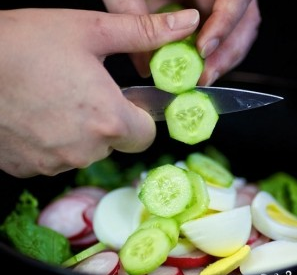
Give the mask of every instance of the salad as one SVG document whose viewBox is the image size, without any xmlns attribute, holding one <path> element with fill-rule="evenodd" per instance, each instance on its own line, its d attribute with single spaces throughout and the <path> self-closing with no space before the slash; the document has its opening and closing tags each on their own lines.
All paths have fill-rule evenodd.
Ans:
<svg viewBox="0 0 297 275">
<path fill-rule="evenodd" d="M 5 219 L 0 228 L 3 237 L 20 252 L 44 262 L 86 274 L 117 275 L 159 275 L 190 275 L 265 274 L 279 270 L 290 272 L 290 267 L 297 266 L 297 180 L 286 173 L 280 172 L 256 183 L 250 183 L 244 178 L 234 176 L 230 171 L 230 166 L 226 158 L 218 152 L 212 156 L 199 152 L 190 153 L 184 160 L 175 161 L 169 156 L 164 156 L 151 168 L 139 163 L 130 169 L 119 172 L 115 164 L 109 159 L 104 160 L 78 172 L 75 186 L 69 187 L 46 206 L 39 210 L 37 198 L 27 190 L 22 193 L 14 211 Z"/>
</svg>

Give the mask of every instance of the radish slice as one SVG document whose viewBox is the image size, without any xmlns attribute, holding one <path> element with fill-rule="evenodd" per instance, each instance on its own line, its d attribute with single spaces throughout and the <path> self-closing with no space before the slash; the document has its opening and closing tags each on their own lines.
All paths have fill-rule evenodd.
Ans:
<svg viewBox="0 0 297 275">
<path fill-rule="evenodd" d="M 99 187 L 93 186 L 81 186 L 73 188 L 66 193 L 66 195 L 83 195 L 93 199 L 96 204 L 103 196 L 104 196 L 108 193 L 107 192 L 106 190 Z"/>
<path fill-rule="evenodd" d="M 82 216 L 83 214 L 83 219 L 86 223 L 88 226 L 92 228 L 93 226 L 93 222 L 94 212 L 96 208 L 96 205 L 91 205 L 83 211 Z"/>
<path fill-rule="evenodd" d="M 96 243 L 98 240 L 96 236 L 93 231 L 79 238 L 74 239 L 70 239 L 70 243 L 72 247 L 87 247 Z"/>
<path fill-rule="evenodd" d="M 187 269 L 182 269 L 183 274 L 186 275 L 199 275 L 204 268 L 205 267 L 201 267 L 197 268 Z"/>
<path fill-rule="evenodd" d="M 101 252 L 94 255 L 81 262 L 76 266 L 75 266 L 73 270 L 76 271 L 85 273 L 89 274 L 106 275 L 115 275 L 117 274 L 120 267 L 120 263 L 119 259 L 118 254 L 112 251 L 107 251 L 105 252 Z"/>
<path fill-rule="evenodd" d="M 250 236 L 247 242 L 248 245 L 250 245 L 254 243 L 259 238 L 261 234 L 253 225 L 251 228 L 251 231 Z"/>
<path fill-rule="evenodd" d="M 192 268 L 204 266 L 208 264 L 214 260 L 214 257 L 210 256 L 210 255 L 205 253 L 200 250 L 196 249 L 196 250 L 190 253 L 178 256 L 168 256 L 165 262 L 164 261 L 164 265 L 172 266 L 182 268 Z"/>
<path fill-rule="evenodd" d="M 161 266 L 154 271 L 148 274 L 151 275 L 183 275 L 183 274 L 182 270 L 177 267 L 167 266 Z"/>
<path fill-rule="evenodd" d="M 83 212 L 90 206 L 90 202 L 81 198 L 79 199 L 75 197 L 66 196 L 58 199 L 54 201 L 42 210 L 38 219 L 38 224 L 44 226 L 48 227 L 60 233 L 69 239 L 78 237 L 90 232 L 90 228 L 85 222 L 83 218 Z"/>
</svg>

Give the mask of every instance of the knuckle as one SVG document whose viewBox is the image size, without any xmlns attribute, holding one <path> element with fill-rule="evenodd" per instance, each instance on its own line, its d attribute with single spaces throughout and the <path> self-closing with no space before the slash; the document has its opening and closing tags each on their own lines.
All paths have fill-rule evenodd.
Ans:
<svg viewBox="0 0 297 275">
<path fill-rule="evenodd" d="M 157 29 L 151 16 L 147 15 L 139 15 L 137 16 L 136 17 L 136 22 L 138 29 L 138 31 L 141 38 L 142 36 L 145 43 L 145 41 L 154 42 L 157 37 Z"/>
</svg>

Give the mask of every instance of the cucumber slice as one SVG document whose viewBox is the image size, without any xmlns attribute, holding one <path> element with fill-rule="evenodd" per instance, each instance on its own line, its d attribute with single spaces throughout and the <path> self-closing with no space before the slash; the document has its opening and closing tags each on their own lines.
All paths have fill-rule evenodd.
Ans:
<svg viewBox="0 0 297 275">
<path fill-rule="evenodd" d="M 205 182 L 201 176 L 195 172 L 192 171 L 188 171 L 187 173 L 193 187 L 193 199 L 192 203 L 186 210 L 179 214 L 174 217 L 178 222 L 180 224 L 199 217 L 206 213 L 207 212 L 210 201 L 207 186 Z"/>
<path fill-rule="evenodd" d="M 180 94 L 195 87 L 199 79 L 204 67 L 204 62 L 194 45 L 184 40 L 169 43 L 156 50 L 152 57 L 150 64 L 151 73 L 156 87 L 165 91 L 175 94 Z"/>
<path fill-rule="evenodd" d="M 178 95 L 169 105 L 165 110 L 165 117 L 170 137 L 172 138 L 190 145 L 196 144 L 209 138 L 211 135 L 215 127 L 219 117 L 208 95 L 195 90 L 191 90 Z"/>
<path fill-rule="evenodd" d="M 141 229 L 154 228 L 158 228 L 162 230 L 169 238 L 171 242 L 172 248 L 176 246 L 179 238 L 179 232 L 180 234 L 179 226 L 176 220 L 172 218 L 167 218 L 156 216 L 155 216 L 145 221 L 139 226 L 137 230 Z"/>
<path fill-rule="evenodd" d="M 156 228 L 148 228 L 135 231 L 127 240 L 124 245 L 121 249 L 119 255 L 121 262 L 126 272 L 131 275 L 140 275 L 147 274 L 151 272 L 160 266 L 166 260 L 169 253 L 172 247 L 171 242 L 167 235 L 160 229 Z"/>
<path fill-rule="evenodd" d="M 197 152 L 191 154 L 189 154 L 186 160 L 186 163 L 189 169 L 198 173 L 203 177 L 205 181 L 220 187 L 230 187 L 233 182 L 234 178 L 233 174 L 222 165 L 218 162 L 207 156 L 201 153 Z"/>
<path fill-rule="evenodd" d="M 154 168 L 148 172 L 147 176 L 144 180 L 141 186 L 141 189 L 138 196 L 140 200 L 148 210 L 152 214 L 163 217 L 172 217 L 184 211 L 191 201 L 193 193 L 192 186 L 190 181 L 185 170 L 181 168 L 175 166 L 171 164 L 167 164 Z"/>
</svg>

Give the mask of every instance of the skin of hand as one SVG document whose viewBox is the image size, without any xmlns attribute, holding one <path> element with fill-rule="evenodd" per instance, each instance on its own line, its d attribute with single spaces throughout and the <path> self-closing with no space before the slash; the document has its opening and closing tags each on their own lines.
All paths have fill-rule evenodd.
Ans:
<svg viewBox="0 0 297 275">
<path fill-rule="evenodd" d="M 176 2 L 186 7 L 196 8 L 199 11 L 201 20 L 199 25 L 196 45 L 199 52 L 205 60 L 205 68 L 199 80 L 198 84 L 207 86 L 213 84 L 218 78 L 231 70 L 241 63 L 248 53 L 258 35 L 258 28 L 261 22 L 261 17 L 257 1 L 255 0 L 194 0 L 188 1 L 182 0 L 178 1 L 164 0 L 140 0 L 136 1 L 126 0 L 122 0 L 120 6 L 117 0 L 106 0 L 105 2 L 108 10 L 120 13 L 154 13 L 161 7 L 167 4 Z M 149 67 L 147 64 L 150 56 L 147 52 L 144 58 L 138 55 L 133 57 L 134 64 L 142 76 L 149 75 Z"/>
<path fill-rule="evenodd" d="M 185 10 L 172 14 L 143 15 L 115 14 L 94 11 L 63 9 L 20 9 L 0 11 L 0 126 L 0 169 L 16 177 L 23 178 L 38 175 L 52 176 L 71 169 L 85 167 L 98 160 L 105 158 L 114 150 L 130 153 L 142 151 L 149 147 L 155 138 L 156 128 L 153 119 L 144 111 L 127 100 L 104 66 L 104 61 L 107 56 L 117 53 L 136 53 L 153 51 L 165 43 L 186 37 L 196 29 L 199 22 L 199 13 L 194 9 Z"/>
</svg>

